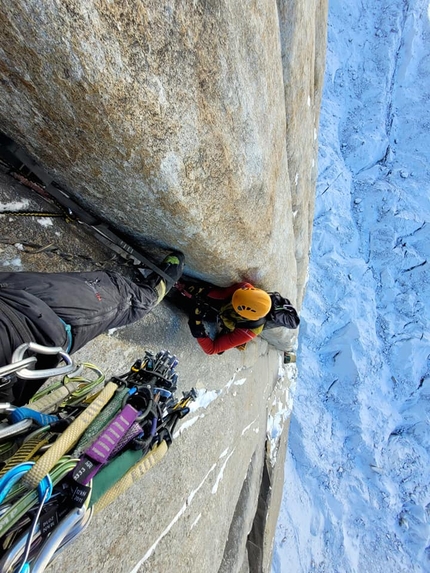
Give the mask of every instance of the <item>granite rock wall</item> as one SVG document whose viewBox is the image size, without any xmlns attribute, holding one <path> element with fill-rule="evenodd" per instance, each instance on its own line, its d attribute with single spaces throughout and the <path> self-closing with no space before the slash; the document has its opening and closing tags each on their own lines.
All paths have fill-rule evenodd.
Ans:
<svg viewBox="0 0 430 573">
<path fill-rule="evenodd" d="M 2 2 L 0 8 L 3 30 L 0 42 L 0 128 L 21 145 L 61 183 L 89 206 L 148 245 L 181 248 L 186 254 L 189 272 L 223 285 L 244 277 L 267 289 L 279 289 L 300 306 L 305 282 L 315 186 L 316 139 L 325 45 L 325 0 L 311 1 L 224 0 L 111 2 L 104 0 L 58 0 Z"/>
</svg>

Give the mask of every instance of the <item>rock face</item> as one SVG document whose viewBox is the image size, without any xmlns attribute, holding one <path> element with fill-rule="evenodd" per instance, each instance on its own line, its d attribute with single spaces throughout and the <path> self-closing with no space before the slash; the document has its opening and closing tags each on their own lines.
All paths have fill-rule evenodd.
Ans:
<svg viewBox="0 0 430 573">
<path fill-rule="evenodd" d="M 316 170 L 316 139 L 324 62 L 327 0 L 284 0 L 198 1 L 152 0 L 113 2 L 107 0 L 65 1 L 0 0 L 3 31 L 0 41 L 0 129 L 25 148 L 62 185 L 88 206 L 150 247 L 178 247 L 186 254 L 187 272 L 222 285 L 245 277 L 263 288 L 278 290 L 300 308 L 305 286 L 310 245 Z M 199 421 L 175 442 L 161 468 L 150 472 L 143 491 L 140 485 L 97 517 L 81 542 L 67 550 L 50 570 L 72 570 L 76 555 L 88 568 L 82 571 L 149 571 L 256 572 L 269 570 L 273 528 L 282 480 L 282 454 L 270 458 L 266 433 L 285 398 L 285 384 L 278 379 L 278 352 L 259 339 L 244 353 L 234 352 L 218 357 L 207 357 L 197 351 L 193 340 L 183 341 L 186 321 L 160 307 L 154 315 L 113 337 L 102 338 L 87 350 L 94 362 L 118 368 L 118 355 L 124 356 L 125 366 L 142 350 L 142 339 L 154 349 L 167 346 L 187 362 L 183 372 L 191 384 L 218 394 L 209 412 L 198 412 Z M 56 241 L 69 232 L 56 224 L 49 240 Z M 23 270 L 39 270 L 33 261 L 23 262 Z M 284 431 L 277 445 L 286 443 L 286 427 L 277 419 Z M 11 229 L 18 242 L 24 230 Z M 284 347 L 276 332 L 271 342 Z M 75 260 L 67 270 L 77 269 Z"/>
<path fill-rule="evenodd" d="M 307 266 L 315 177 L 315 131 L 317 126 L 325 43 L 325 0 L 317 3 L 279 0 L 278 4 L 261 0 L 230 2 L 226 0 L 187 2 L 147 0 L 140 2 L 78 1 L 0 1 L 0 12 L 4 30 L 0 43 L 0 127 L 25 148 L 61 183 L 112 221 L 147 241 L 184 250 L 191 272 L 222 284 L 245 277 L 267 288 L 281 290 L 300 304 Z"/>
<path fill-rule="evenodd" d="M 293 220 L 295 258 L 297 266 L 297 300 L 299 307 L 304 297 L 312 232 L 314 205 L 314 192 L 317 174 L 317 154 L 319 117 L 324 75 L 326 28 L 328 5 L 327 0 L 319 0 L 315 2 L 278 0 L 279 21 L 281 42 L 286 118 L 287 168 L 289 177 Z"/>
<path fill-rule="evenodd" d="M 245 352 L 231 351 L 219 356 L 205 356 L 187 330 L 187 317 L 166 302 L 159 305 L 143 320 L 108 335 L 102 335 L 73 356 L 78 363 L 90 361 L 100 367 L 107 377 L 124 372 L 148 349 L 155 351 L 166 348 L 179 357 L 179 394 L 194 386 L 198 393 L 198 400 L 186 418 L 165 457 L 140 480 L 102 512 L 94 516 L 88 528 L 47 568 L 47 573 L 75 571 L 77 562 L 82 573 L 92 573 L 99 570 L 109 573 L 156 571 L 220 573 L 269 571 L 273 539 L 283 481 L 283 464 L 291 402 L 288 394 L 290 381 L 279 366 L 280 354 L 261 339 L 251 342 Z M 0 268 L 5 271 L 29 271 L 58 272 L 95 270 L 101 267 L 121 271 L 109 250 L 103 247 L 79 225 L 70 224 L 60 219 L 0 216 L 2 235 L 0 239 Z M 46 211 L 46 205 L 41 198 L 6 175 L 0 164 L 0 210 Z"/>
</svg>

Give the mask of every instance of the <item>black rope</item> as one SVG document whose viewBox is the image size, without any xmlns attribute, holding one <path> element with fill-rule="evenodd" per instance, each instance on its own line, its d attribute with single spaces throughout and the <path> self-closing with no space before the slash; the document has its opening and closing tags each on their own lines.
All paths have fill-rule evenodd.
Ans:
<svg viewBox="0 0 430 573">
<path fill-rule="evenodd" d="M 64 213 L 45 212 L 29 211 L 0 211 L 0 215 L 17 216 L 40 217 L 60 217 L 67 218 L 67 215 Z"/>
</svg>

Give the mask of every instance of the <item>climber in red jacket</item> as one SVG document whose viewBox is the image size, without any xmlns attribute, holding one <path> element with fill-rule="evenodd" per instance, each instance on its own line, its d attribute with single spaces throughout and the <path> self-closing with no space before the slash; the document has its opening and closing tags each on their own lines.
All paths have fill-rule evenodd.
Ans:
<svg viewBox="0 0 430 573">
<path fill-rule="evenodd" d="M 195 338 L 206 354 L 218 354 L 233 348 L 243 349 L 244 345 L 261 333 L 265 325 L 266 317 L 271 309 L 272 302 L 268 293 L 246 282 L 241 282 L 225 288 L 201 288 L 198 293 L 199 300 L 205 300 L 203 304 L 196 304 L 192 311 L 188 322 L 192 336 Z M 202 320 L 212 321 L 216 320 L 221 330 L 213 340 L 208 335 Z"/>
<path fill-rule="evenodd" d="M 296 310 L 289 300 L 281 296 L 279 292 L 267 292 L 254 286 L 247 282 L 237 283 L 225 288 L 217 287 L 211 284 L 182 277 L 175 285 L 170 300 L 177 306 L 186 312 L 189 317 L 188 324 L 192 335 L 206 354 L 221 354 L 225 351 L 234 348 L 244 350 L 246 343 L 258 336 L 263 330 L 278 328 L 296 329 L 300 323 L 300 319 Z"/>
</svg>

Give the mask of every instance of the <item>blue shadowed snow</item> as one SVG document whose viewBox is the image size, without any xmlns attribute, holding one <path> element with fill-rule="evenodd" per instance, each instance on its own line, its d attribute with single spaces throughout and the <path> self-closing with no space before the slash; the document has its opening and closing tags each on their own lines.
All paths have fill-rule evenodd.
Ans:
<svg viewBox="0 0 430 573">
<path fill-rule="evenodd" d="M 309 283 L 302 316 L 298 357 L 299 376 L 295 393 L 287 459 L 284 496 L 276 534 L 272 573 L 358 573 L 364 571 L 375 573 L 429 572 L 430 566 L 430 206 L 430 12 L 428 0 L 365 0 L 355 3 L 331 0 L 325 86 L 320 126 L 319 171 Z"/>
</svg>

